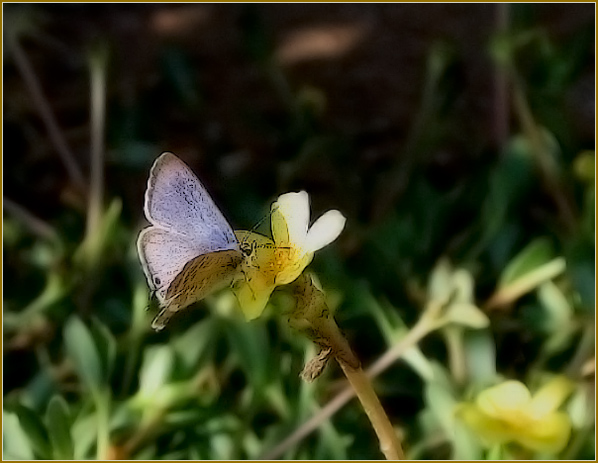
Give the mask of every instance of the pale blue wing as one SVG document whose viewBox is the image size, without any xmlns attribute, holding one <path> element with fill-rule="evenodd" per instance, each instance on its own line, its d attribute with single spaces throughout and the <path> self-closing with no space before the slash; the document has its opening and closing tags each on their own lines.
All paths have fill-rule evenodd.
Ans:
<svg viewBox="0 0 598 463">
<path fill-rule="evenodd" d="M 155 161 L 151 170 L 145 197 L 145 213 L 148 220 L 157 227 L 185 237 L 200 250 L 194 257 L 205 252 L 238 248 L 238 242 L 230 226 L 209 195 L 199 180 L 187 165 L 172 153 L 165 152 Z"/>
</svg>

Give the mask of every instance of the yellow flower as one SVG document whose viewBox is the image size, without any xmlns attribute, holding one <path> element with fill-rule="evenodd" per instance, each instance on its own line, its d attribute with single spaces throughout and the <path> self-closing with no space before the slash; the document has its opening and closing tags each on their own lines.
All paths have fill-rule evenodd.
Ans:
<svg viewBox="0 0 598 463">
<path fill-rule="evenodd" d="M 314 252 L 322 248 L 337 238 L 344 227 L 346 219 L 339 211 L 332 210 L 325 213 L 309 227 L 310 212 L 308 194 L 304 191 L 297 193 L 282 194 L 272 206 L 271 221 L 272 240 L 255 232 L 235 231 L 236 235 L 242 245 L 248 247 L 248 255 L 243 265 L 244 278 L 234 283 L 233 288 L 247 320 L 251 320 L 261 315 L 275 287 L 293 282 L 303 271 L 313 258 Z"/>
<path fill-rule="evenodd" d="M 557 410 L 572 391 L 574 385 L 563 376 L 557 376 L 547 383 L 533 396 L 523 383 L 516 381 L 508 381 L 481 392 L 477 397 L 474 403 L 462 404 L 457 408 L 457 415 L 489 445 L 516 442 L 532 450 L 556 454 L 564 448 L 570 436 L 571 424 L 568 415 Z"/>
</svg>

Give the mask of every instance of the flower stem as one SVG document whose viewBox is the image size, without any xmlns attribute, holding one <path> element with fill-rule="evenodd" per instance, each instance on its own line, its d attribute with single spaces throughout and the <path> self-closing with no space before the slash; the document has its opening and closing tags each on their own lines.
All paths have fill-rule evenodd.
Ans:
<svg viewBox="0 0 598 463">
<path fill-rule="evenodd" d="M 324 294 L 314 283 L 310 276 L 302 275 L 292 285 L 297 304 L 289 319 L 291 326 L 303 332 L 323 350 L 329 352 L 339 363 L 363 407 L 379 439 L 381 450 L 388 460 L 395 460 L 404 459 L 404 455 L 397 435 L 375 392 L 369 379 L 363 371 L 359 361 L 354 354 L 327 307 Z"/>
<path fill-rule="evenodd" d="M 377 396 L 368 377 L 365 374 L 361 367 L 354 368 L 341 360 L 337 359 L 361 403 L 380 441 L 380 447 L 387 460 L 403 460 L 404 456 L 402 448 L 396 433 Z"/>
<path fill-rule="evenodd" d="M 439 309 L 438 304 L 429 304 L 417 323 L 412 327 L 403 339 L 387 351 L 365 372 L 370 379 L 376 377 L 396 362 L 410 348 L 416 345 L 431 332 L 439 327 L 436 320 Z M 272 449 L 258 458 L 264 460 L 272 460 L 280 458 L 287 450 L 298 443 L 320 426 L 323 421 L 330 418 L 353 398 L 355 391 L 350 385 L 346 385 L 339 393 L 309 419 Z"/>
</svg>

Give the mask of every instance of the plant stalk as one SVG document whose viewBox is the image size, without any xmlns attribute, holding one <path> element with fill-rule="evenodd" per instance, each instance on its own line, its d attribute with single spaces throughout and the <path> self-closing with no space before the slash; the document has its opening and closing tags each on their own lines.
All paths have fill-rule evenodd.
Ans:
<svg viewBox="0 0 598 463">
<path fill-rule="evenodd" d="M 369 379 L 364 372 L 361 367 L 354 368 L 342 361 L 337 359 L 346 376 L 360 401 L 377 435 L 380 442 L 380 447 L 387 460 L 405 460 L 404 454 L 396 432 L 382 406 L 378 397 L 375 392 Z"/>
<path fill-rule="evenodd" d="M 358 397 L 379 439 L 381 450 L 388 460 L 397 460 L 404 459 L 402 448 L 396 433 L 373 388 L 369 379 L 363 371 L 360 362 L 354 354 L 327 307 L 324 294 L 314 283 L 310 276 L 302 275 L 292 286 L 297 304 L 289 319 L 291 326 L 303 332 L 323 350 L 330 352 L 341 366 L 355 393 Z"/>
<path fill-rule="evenodd" d="M 331 417 L 354 397 L 355 391 L 350 385 L 346 385 L 338 394 L 308 420 L 273 448 L 259 457 L 259 459 L 269 460 L 278 459 L 290 448 L 302 440 L 320 426 L 322 422 Z M 380 374 L 388 368 L 410 348 L 416 345 L 431 332 L 438 328 L 436 321 L 437 307 L 433 305 L 429 305 L 418 321 L 400 341 L 383 355 L 367 369 L 366 373 L 369 378 L 373 378 Z"/>
</svg>

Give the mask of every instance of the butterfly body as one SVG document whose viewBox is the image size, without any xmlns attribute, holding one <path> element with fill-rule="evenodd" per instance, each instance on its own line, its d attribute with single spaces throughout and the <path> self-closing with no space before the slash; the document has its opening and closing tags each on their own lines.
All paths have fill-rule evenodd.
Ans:
<svg viewBox="0 0 598 463">
<path fill-rule="evenodd" d="M 150 288 L 154 291 L 162 310 L 152 323 L 154 329 L 161 330 L 173 314 L 213 292 L 231 283 L 241 275 L 240 265 L 243 261 L 244 255 L 232 229 L 199 180 L 187 165 L 172 153 L 166 152 L 158 157 L 151 169 L 145 196 L 144 213 L 151 225 L 140 232 L 137 243 L 140 260 Z"/>
</svg>

